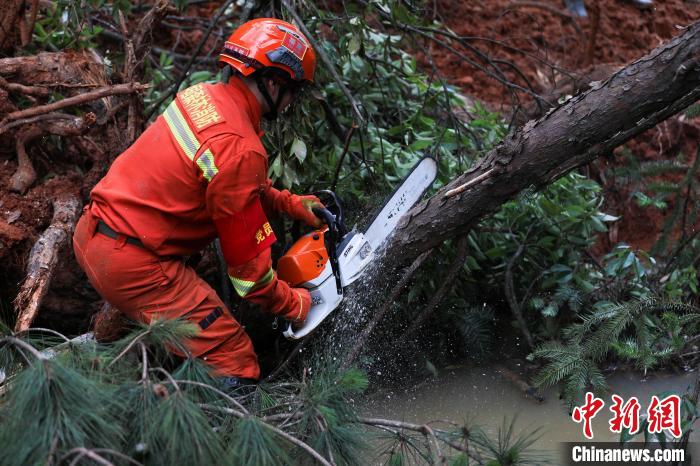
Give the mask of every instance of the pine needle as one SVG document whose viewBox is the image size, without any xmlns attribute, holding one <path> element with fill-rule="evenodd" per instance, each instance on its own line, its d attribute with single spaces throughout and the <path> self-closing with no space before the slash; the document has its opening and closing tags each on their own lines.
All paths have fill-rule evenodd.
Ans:
<svg viewBox="0 0 700 466">
<path fill-rule="evenodd" d="M 229 440 L 229 448 L 226 456 L 235 460 L 235 464 L 242 466 L 281 466 L 291 464 L 297 464 L 290 457 L 287 451 L 281 447 L 277 437 L 268 429 L 255 417 L 247 417 L 237 421 L 234 425 Z"/>
<path fill-rule="evenodd" d="M 123 437 L 119 424 L 110 421 L 109 413 L 116 408 L 116 401 L 113 396 L 113 389 L 89 379 L 72 369 L 65 367 L 55 360 L 37 360 L 15 377 L 10 387 L 6 402 L 2 406 L 3 421 L 0 425 L 0 443 L 3 447 L 3 464 L 7 466 L 46 463 L 50 456 L 58 455 L 76 446 L 109 448 L 119 450 Z"/>
</svg>

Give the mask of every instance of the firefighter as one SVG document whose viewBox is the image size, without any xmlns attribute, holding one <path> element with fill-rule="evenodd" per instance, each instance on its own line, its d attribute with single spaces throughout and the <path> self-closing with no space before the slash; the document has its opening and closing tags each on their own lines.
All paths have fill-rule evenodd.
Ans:
<svg viewBox="0 0 700 466">
<path fill-rule="evenodd" d="M 228 387 L 259 379 L 260 368 L 250 339 L 215 292 L 182 258 L 197 253 L 218 236 L 236 294 L 293 323 L 303 323 L 311 305 L 309 292 L 279 280 L 272 268 L 270 247 L 276 240 L 267 216 L 281 212 L 315 227 L 320 225 L 311 208 L 322 205 L 316 196 L 300 196 L 275 189 L 267 176 L 268 159 L 261 141 L 260 117 L 273 120 L 296 100 L 303 87 L 313 81 L 316 62 L 315 53 L 302 33 L 293 25 L 280 20 L 263 18 L 244 23 L 230 37 L 219 56 L 219 66 L 229 67 L 232 75 L 227 83 L 197 84 L 180 92 L 162 115 L 113 163 L 106 176 L 92 190 L 90 203 L 79 220 L 73 240 L 75 256 L 93 286 L 105 300 L 132 319 L 147 323 L 154 319 L 185 319 L 198 327 L 199 333 L 173 352 L 181 356 L 192 355 L 205 361 Z"/>
</svg>

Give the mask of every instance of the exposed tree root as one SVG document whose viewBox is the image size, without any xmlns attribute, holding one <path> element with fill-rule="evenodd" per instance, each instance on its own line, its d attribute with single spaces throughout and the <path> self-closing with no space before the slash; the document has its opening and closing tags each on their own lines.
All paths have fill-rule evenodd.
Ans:
<svg viewBox="0 0 700 466">
<path fill-rule="evenodd" d="M 36 179 L 36 172 L 26 151 L 27 144 L 34 139 L 44 134 L 54 134 L 64 136 L 73 136 L 81 134 L 91 125 L 96 121 L 94 113 L 88 113 L 83 117 L 73 117 L 69 115 L 59 114 L 48 114 L 47 117 L 53 115 L 54 119 L 49 119 L 45 118 L 41 120 L 31 119 L 32 125 L 22 129 L 18 132 L 16 142 L 16 148 L 18 156 L 18 168 L 11 179 L 9 188 L 12 191 L 24 194 Z"/>
<path fill-rule="evenodd" d="M 51 225 L 39 238 L 31 250 L 27 268 L 27 276 L 14 302 L 14 307 L 18 316 L 14 331 L 22 331 L 28 329 L 36 316 L 42 300 L 48 290 L 59 256 L 59 252 L 71 236 L 81 207 L 81 202 L 75 195 L 56 199 L 53 203 L 54 212 Z"/>
<path fill-rule="evenodd" d="M 39 136 L 42 132 L 38 127 L 31 127 L 21 131 L 17 134 L 16 145 L 18 163 L 18 167 L 10 181 L 9 190 L 24 194 L 29 187 L 36 181 L 36 172 L 30 159 L 26 151 L 26 144 L 33 139 Z"/>
</svg>

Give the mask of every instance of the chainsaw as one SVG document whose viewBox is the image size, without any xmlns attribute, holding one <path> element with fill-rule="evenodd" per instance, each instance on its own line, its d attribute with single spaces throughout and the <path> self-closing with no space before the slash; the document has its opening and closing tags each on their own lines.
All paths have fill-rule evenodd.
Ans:
<svg viewBox="0 0 700 466">
<path fill-rule="evenodd" d="M 342 204 L 337 195 L 331 191 L 323 191 L 316 193 L 324 203 L 325 208 L 315 208 L 313 213 L 323 221 L 325 226 L 299 238 L 279 260 L 277 266 L 278 278 L 287 281 L 292 287 L 302 287 L 309 290 L 311 297 L 311 308 L 303 325 L 295 328 L 290 324 L 283 334 L 287 339 L 300 339 L 313 331 L 340 305 L 344 295 L 344 289 L 357 280 L 377 256 L 379 250 L 394 230 L 405 213 L 409 211 L 432 184 L 437 174 L 437 163 L 432 157 L 424 157 L 416 165 L 390 197 L 364 233 L 346 229 Z"/>
</svg>

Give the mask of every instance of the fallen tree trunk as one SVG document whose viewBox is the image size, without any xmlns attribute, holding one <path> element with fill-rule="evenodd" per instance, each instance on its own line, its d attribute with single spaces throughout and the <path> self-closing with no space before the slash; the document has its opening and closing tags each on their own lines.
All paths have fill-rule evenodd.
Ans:
<svg viewBox="0 0 700 466">
<path fill-rule="evenodd" d="M 54 212 L 51 225 L 43 233 L 32 248 L 27 267 L 27 275 L 13 304 L 18 316 L 15 327 L 16 332 L 28 329 L 36 316 L 43 298 L 48 290 L 58 259 L 60 250 L 71 237 L 81 206 L 81 201 L 75 196 L 57 198 L 53 203 Z"/>
<path fill-rule="evenodd" d="M 439 245 L 447 239 L 467 234 L 484 216 L 493 212 L 524 189 L 544 187 L 575 168 L 585 165 L 696 102 L 700 95 L 700 21 L 687 28 L 683 34 L 660 46 L 647 55 L 615 73 L 604 81 L 590 83 L 590 89 L 549 112 L 538 120 L 528 122 L 523 128 L 508 135 L 503 142 L 475 164 L 469 171 L 456 178 L 430 198 L 413 208 L 400 223 L 386 248 L 385 259 L 374 274 L 373 287 L 364 290 L 353 304 L 354 308 L 371 308 L 388 286 L 380 277 L 393 277 L 398 266 L 409 263 L 423 252 Z M 366 344 L 367 333 L 353 342 L 355 349 Z M 349 364 L 357 352 L 349 351 L 351 357 L 345 358 L 344 365 Z"/>
</svg>

